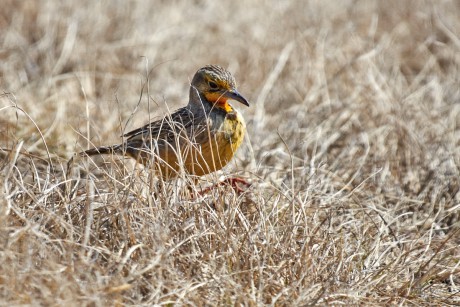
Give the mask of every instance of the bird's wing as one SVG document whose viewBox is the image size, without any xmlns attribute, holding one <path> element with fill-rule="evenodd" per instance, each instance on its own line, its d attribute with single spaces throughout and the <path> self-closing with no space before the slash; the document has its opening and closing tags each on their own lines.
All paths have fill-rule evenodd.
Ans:
<svg viewBox="0 0 460 307">
<path fill-rule="evenodd" d="M 144 140 L 151 139 L 165 141 L 170 144 L 174 143 L 178 135 L 192 140 L 206 129 L 206 119 L 199 115 L 194 114 L 193 112 L 186 107 L 184 107 L 169 115 L 167 115 L 161 119 L 150 123 L 144 126 L 129 132 L 124 135 L 127 139 L 127 141 Z"/>
</svg>

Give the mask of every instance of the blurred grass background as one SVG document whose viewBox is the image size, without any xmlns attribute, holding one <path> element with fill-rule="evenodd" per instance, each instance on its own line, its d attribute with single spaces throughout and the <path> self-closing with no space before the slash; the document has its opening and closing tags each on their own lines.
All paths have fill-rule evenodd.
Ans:
<svg viewBox="0 0 460 307">
<path fill-rule="evenodd" d="M 136 305 L 140 304 L 229 305 L 318 305 L 339 304 L 366 305 L 459 305 L 459 260 L 460 60 L 460 6 L 458 1 L 229 1 L 28 1 L 3 0 L 0 15 L 0 139 L 3 150 L 0 222 L 0 295 L 3 305 Z M 247 121 L 248 136 L 232 164 L 221 174 L 243 173 L 254 185 L 241 196 L 225 188 L 194 200 L 175 189 L 156 197 L 109 185 L 94 195 L 83 188 L 74 196 L 57 191 L 64 177 L 48 177 L 50 164 L 61 169 L 73 153 L 92 146 L 119 142 L 122 131 L 132 129 L 187 103 L 189 83 L 196 69 L 209 63 L 226 67 L 235 75 L 240 92 L 252 102 L 249 109 L 238 106 Z M 49 160 L 42 168 L 11 155 L 17 149 Z"/>
</svg>

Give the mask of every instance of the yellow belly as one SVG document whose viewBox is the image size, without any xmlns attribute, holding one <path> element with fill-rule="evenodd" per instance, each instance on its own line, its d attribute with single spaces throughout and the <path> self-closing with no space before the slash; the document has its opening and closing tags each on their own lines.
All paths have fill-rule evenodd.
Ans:
<svg viewBox="0 0 460 307">
<path fill-rule="evenodd" d="M 168 154 L 162 154 L 163 163 L 158 163 L 163 178 L 167 178 L 176 177 L 182 166 L 187 173 L 198 176 L 202 176 L 222 169 L 232 158 L 241 144 L 244 138 L 245 129 L 245 124 L 243 118 L 239 113 L 235 112 L 226 116 L 218 130 L 213 133 L 208 131 L 208 141 L 201 144 L 194 144 L 190 142 L 183 144 L 177 153 L 171 153 L 171 149 Z"/>
</svg>

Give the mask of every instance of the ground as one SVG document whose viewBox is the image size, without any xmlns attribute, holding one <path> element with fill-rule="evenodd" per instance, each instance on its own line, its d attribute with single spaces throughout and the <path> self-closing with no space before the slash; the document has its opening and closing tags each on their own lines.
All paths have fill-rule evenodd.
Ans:
<svg viewBox="0 0 460 307">
<path fill-rule="evenodd" d="M 110 306 L 117 305 L 360 305 L 447 306 L 460 304 L 460 102 L 460 4 L 456 1 L 261 1 L 90 1 L 32 1 L 4 0 L 0 14 L 0 185 L 0 305 Z M 235 104 L 247 121 L 247 137 L 230 166 L 199 181 L 185 175 L 165 183 L 131 161 L 106 158 L 106 165 L 74 161 L 75 167 L 67 163 L 74 153 L 98 145 L 118 143 L 122 134 L 187 103 L 189 82 L 197 69 L 207 64 L 219 64 L 234 73 L 240 91 L 250 102 L 250 108 Z M 241 177 L 251 184 L 239 190 L 223 184 L 206 190 L 218 180 Z"/>
</svg>

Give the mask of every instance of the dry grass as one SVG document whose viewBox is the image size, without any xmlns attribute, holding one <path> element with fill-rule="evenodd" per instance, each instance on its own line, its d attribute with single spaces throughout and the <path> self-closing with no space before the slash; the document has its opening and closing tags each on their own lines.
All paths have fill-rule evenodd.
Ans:
<svg viewBox="0 0 460 307">
<path fill-rule="evenodd" d="M 0 138 L 3 158 L 0 163 L 0 305 L 41 305 L 92 306 L 172 304 L 189 305 L 408 305 L 460 305 L 460 128 L 460 7 L 456 1 L 231 1 L 225 4 L 212 1 L 27 1 L 3 0 L 0 15 Z M 250 108 L 240 108 L 248 122 L 248 137 L 231 166 L 203 181 L 210 182 L 222 175 L 242 175 L 254 184 L 242 194 L 222 185 L 201 196 L 190 196 L 186 177 L 159 185 L 151 174 L 113 163 L 79 178 L 76 171 L 66 174 L 66 163 L 73 153 L 93 145 L 118 143 L 120 134 L 186 102 L 189 81 L 196 69 L 208 63 L 221 64 L 233 72 L 240 85 L 239 90 L 253 102 Z"/>
</svg>

